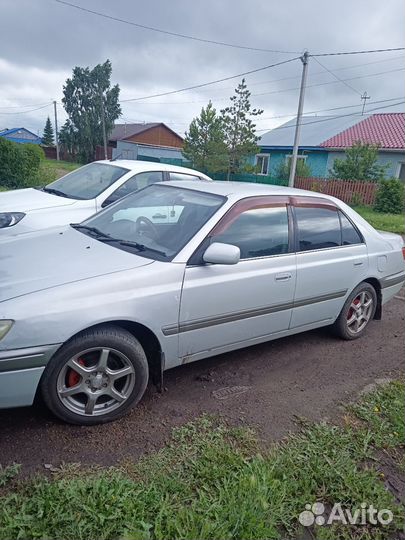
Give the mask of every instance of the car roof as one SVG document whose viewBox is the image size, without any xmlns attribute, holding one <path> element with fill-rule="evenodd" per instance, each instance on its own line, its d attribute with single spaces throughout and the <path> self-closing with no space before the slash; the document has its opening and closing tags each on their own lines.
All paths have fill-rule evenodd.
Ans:
<svg viewBox="0 0 405 540">
<path fill-rule="evenodd" d="M 136 160 L 116 159 L 118 160 L 102 160 L 95 162 L 98 163 L 106 164 L 119 167 L 123 167 L 136 172 L 162 171 L 175 172 L 186 174 L 190 174 L 199 176 L 207 180 L 212 180 L 208 176 L 201 172 L 190 168 L 157 162 Z"/>
<path fill-rule="evenodd" d="M 292 196 L 303 196 L 320 197 L 337 202 L 335 198 L 321 193 L 289 187 L 257 183 L 224 181 L 213 181 L 208 184 L 204 182 L 180 181 L 170 181 L 170 185 L 182 188 L 198 190 L 203 192 L 215 194 L 237 199 L 255 196 L 275 195 Z"/>
</svg>

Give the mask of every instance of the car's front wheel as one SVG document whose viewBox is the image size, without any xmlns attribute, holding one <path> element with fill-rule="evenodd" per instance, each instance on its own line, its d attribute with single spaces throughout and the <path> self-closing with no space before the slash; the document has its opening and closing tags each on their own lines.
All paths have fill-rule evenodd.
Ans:
<svg viewBox="0 0 405 540">
<path fill-rule="evenodd" d="M 42 394 L 45 402 L 51 411 L 64 421 L 75 424 L 90 425 L 112 421 L 120 417 L 140 400 L 148 384 L 148 362 L 144 351 L 138 340 L 130 333 L 116 326 L 108 325 L 87 330 L 79 334 L 64 345 L 51 360 L 44 373 L 41 383 Z"/>
<path fill-rule="evenodd" d="M 363 282 L 356 287 L 347 299 L 339 316 L 334 325 L 334 329 L 337 334 L 344 339 L 349 340 L 357 339 L 363 335 L 369 323 L 373 319 L 377 306 L 377 295 L 373 286 L 366 282 Z"/>
</svg>

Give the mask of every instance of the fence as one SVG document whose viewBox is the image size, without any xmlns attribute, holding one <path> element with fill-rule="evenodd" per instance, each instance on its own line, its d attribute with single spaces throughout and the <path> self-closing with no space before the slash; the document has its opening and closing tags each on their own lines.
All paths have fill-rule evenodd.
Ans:
<svg viewBox="0 0 405 540">
<path fill-rule="evenodd" d="M 284 186 L 288 185 L 288 181 L 281 179 L 273 177 L 255 174 L 242 173 L 240 174 L 230 174 L 230 181 L 242 182 L 257 183 L 261 183 L 275 185 L 280 185 Z M 214 180 L 227 181 L 227 173 L 213 173 L 207 172 L 206 174 Z"/>
<path fill-rule="evenodd" d="M 374 203 L 378 187 L 378 183 L 374 182 L 367 182 L 352 180 L 338 180 L 314 177 L 296 177 L 295 182 L 295 187 L 297 188 L 319 192 L 336 197 L 348 204 L 352 204 L 373 205 Z"/>
</svg>

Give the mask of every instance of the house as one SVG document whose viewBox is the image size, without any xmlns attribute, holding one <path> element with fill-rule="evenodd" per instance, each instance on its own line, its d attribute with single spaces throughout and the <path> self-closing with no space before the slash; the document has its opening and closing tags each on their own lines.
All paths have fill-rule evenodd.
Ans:
<svg viewBox="0 0 405 540">
<path fill-rule="evenodd" d="M 378 164 L 388 164 L 387 175 L 397 177 L 405 181 L 405 113 L 376 113 L 359 117 L 353 116 L 338 117 L 334 116 L 305 116 L 301 125 L 300 145 L 297 159 L 303 159 L 309 167 L 313 176 L 327 177 L 335 159 L 344 157 L 344 151 L 358 141 L 365 143 L 380 145 Z M 288 161 L 292 155 L 296 118 L 263 135 L 259 142 L 260 152 L 256 157 L 256 163 L 259 169 L 259 174 L 275 176 L 280 165 Z"/>
<path fill-rule="evenodd" d="M 30 143 L 31 144 L 41 144 L 43 139 L 34 133 L 23 127 L 18 128 L 6 129 L 0 130 L 0 137 L 3 137 L 9 141 L 24 144 Z"/>
<path fill-rule="evenodd" d="M 182 148 L 184 139 L 163 123 L 137 123 L 135 124 L 117 124 L 115 125 L 109 138 L 108 144 L 114 148 L 117 146 L 117 141 L 123 141 L 158 146 L 178 148 Z"/>
</svg>

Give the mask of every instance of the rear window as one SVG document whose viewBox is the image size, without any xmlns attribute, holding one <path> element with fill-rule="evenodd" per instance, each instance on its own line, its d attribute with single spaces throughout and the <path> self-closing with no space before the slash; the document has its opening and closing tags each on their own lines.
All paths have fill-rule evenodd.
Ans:
<svg viewBox="0 0 405 540">
<path fill-rule="evenodd" d="M 298 251 L 322 249 L 341 246 L 341 229 L 339 217 L 337 209 L 324 207 L 311 207 L 299 206 L 295 208 L 298 231 Z"/>
<path fill-rule="evenodd" d="M 363 239 L 357 230 L 347 217 L 339 210 L 340 222 L 341 220 L 342 238 L 342 245 L 352 245 L 362 243 Z"/>
</svg>

